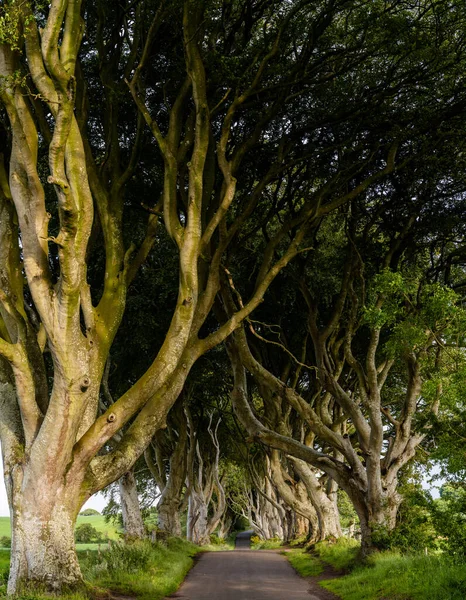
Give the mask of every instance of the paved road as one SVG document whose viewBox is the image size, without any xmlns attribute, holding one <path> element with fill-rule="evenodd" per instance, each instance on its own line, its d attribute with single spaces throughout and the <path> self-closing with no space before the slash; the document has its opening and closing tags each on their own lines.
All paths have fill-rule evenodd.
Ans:
<svg viewBox="0 0 466 600">
<path fill-rule="evenodd" d="M 249 550 L 251 532 L 246 532 L 238 535 L 235 551 L 206 553 L 202 555 L 177 593 L 171 597 L 180 600 L 323 600 L 328 597 L 323 590 L 323 594 L 311 592 L 309 583 L 297 575 L 283 555 L 270 551 L 253 551 Z"/>
</svg>

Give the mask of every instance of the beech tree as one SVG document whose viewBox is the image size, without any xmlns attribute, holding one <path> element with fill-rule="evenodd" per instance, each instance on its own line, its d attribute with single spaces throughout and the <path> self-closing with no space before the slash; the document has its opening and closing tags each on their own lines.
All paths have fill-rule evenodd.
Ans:
<svg viewBox="0 0 466 600">
<path fill-rule="evenodd" d="M 333 270 L 332 279 L 325 284 L 326 275 L 304 269 L 299 286 L 306 305 L 307 316 L 293 321 L 294 331 L 286 317 L 272 329 L 280 332 L 279 342 L 261 322 L 251 322 L 250 329 L 239 329 L 228 342 L 235 379 L 233 401 L 239 416 L 250 434 L 269 447 L 280 449 L 294 458 L 297 467 L 302 461 L 323 471 L 344 489 L 353 503 L 361 524 L 363 553 L 368 554 L 395 526 L 397 513 L 402 497 L 398 490 L 399 475 L 425 439 L 438 413 L 446 382 L 459 363 L 451 356 L 461 351 L 465 315 L 456 293 L 451 288 L 429 281 L 430 262 L 420 246 L 411 254 L 407 248 L 416 218 L 405 221 L 404 228 L 383 244 L 372 217 L 359 238 L 347 224 L 349 241 L 340 267 Z M 316 238 L 314 264 L 322 264 L 329 245 L 333 262 L 338 257 L 337 229 L 333 221 L 334 241 L 328 244 L 328 224 Z M 252 374 L 265 408 L 253 412 L 248 396 L 245 368 Z M 303 420 L 303 428 L 294 430 L 284 427 L 286 420 L 269 418 L 277 411 L 281 414 L 297 414 Z M 275 372 L 282 356 L 289 367 Z M 262 345 L 269 341 L 268 352 L 257 348 L 257 336 Z M 293 353 L 283 340 L 298 341 Z M 339 293 L 334 287 L 337 272 L 341 276 Z M 368 240 L 373 236 L 379 248 L 378 252 Z M 270 351 L 274 355 L 272 360 L 264 359 Z M 301 324 L 304 320 L 308 324 L 304 333 Z M 361 239 L 371 247 L 364 249 Z M 431 257 L 440 255 L 433 250 Z M 360 225 L 364 219 L 358 214 Z M 248 330 L 255 336 L 246 336 Z"/>
<path fill-rule="evenodd" d="M 457 36 L 446 45 L 435 9 L 412 8 L 410 3 L 371 3 L 371 8 L 347 1 L 196 2 L 104 2 L 11 0 L 2 4 L 0 43 L 1 98 L 7 123 L 1 140 L 0 183 L 0 297 L 1 411 L 0 431 L 13 534 L 8 592 L 14 593 L 28 583 L 39 582 L 54 590 L 81 585 L 82 578 L 74 547 L 73 526 L 82 504 L 94 493 L 128 472 L 165 420 L 196 360 L 229 336 L 260 303 L 276 275 L 306 248 L 308 234 L 319 218 L 358 196 L 375 182 L 404 166 L 419 149 L 412 140 L 459 113 L 462 103 L 451 102 L 456 76 L 444 80 L 443 97 L 432 84 L 440 70 L 457 68 L 452 56 L 463 48 Z M 168 235 L 177 283 L 168 324 L 145 372 L 100 414 L 99 393 L 106 362 L 124 315 L 127 292 L 147 257 Z M 258 228 L 268 228 L 265 245 L 253 249 L 263 257 L 250 297 L 218 328 L 209 316 L 225 270 L 226 251 L 233 244 L 244 244 Z M 143 203 L 147 216 L 144 235 L 139 237 L 127 210 Z M 443 20 L 454 29 L 457 12 L 447 9 Z M 122 429 L 118 444 L 107 443 Z"/>
</svg>

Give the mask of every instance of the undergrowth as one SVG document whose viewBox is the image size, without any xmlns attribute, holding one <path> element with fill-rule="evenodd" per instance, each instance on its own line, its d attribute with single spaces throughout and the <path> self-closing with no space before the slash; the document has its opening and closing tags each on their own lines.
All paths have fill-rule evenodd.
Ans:
<svg viewBox="0 0 466 600">
<path fill-rule="evenodd" d="M 130 544 L 117 543 L 111 544 L 107 551 L 100 553 L 88 553 L 81 563 L 82 570 L 85 580 L 96 586 L 125 594 L 135 595 L 142 599 L 158 600 L 176 591 L 194 562 L 191 558 L 200 551 L 198 547 L 182 539 L 173 538 L 167 540 L 166 544 L 159 543 L 141 542 Z"/>
</svg>

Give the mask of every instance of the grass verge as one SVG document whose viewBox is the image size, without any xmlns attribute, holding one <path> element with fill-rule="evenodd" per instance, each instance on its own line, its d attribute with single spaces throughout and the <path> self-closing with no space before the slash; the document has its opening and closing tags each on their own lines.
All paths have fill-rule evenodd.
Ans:
<svg viewBox="0 0 466 600">
<path fill-rule="evenodd" d="M 323 570 L 323 565 L 318 559 L 302 549 L 293 549 L 283 553 L 296 571 L 303 577 L 311 577 L 320 575 Z"/>
<path fill-rule="evenodd" d="M 455 563 L 446 557 L 412 556 L 404 556 L 390 552 L 384 552 L 371 557 L 368 565 L 356 567 L 351 574 L 337 579 L 321 582 L 322 586 L 338 595 L 344 600 L 422 600 L 464 600 L 466 596 L 466 565 Z"/>
<path fill-rule="evenodd" d="M 122 543 L 111 544 L 107 551 L 100 553 L 87 553 L 85 558 L 81 562 L 84 578 L 92 585 L 125 594 L 138 596 L 142 600 L 159 600 L 176 591 L 193 564 L 193 557 L 201 550 L 197 546 L 181 539 L 173 538 L 167 540 L 166 544 L 158 543 L 142 542 L 126 545 Z"/>
<path fill-rule="evenodd" d="M 62 595 L 61 600 L 87 600 L 91 597 L 106 598 L 110 591 L 138 597 L 138 600 L 160 600 L 176 591 L 193 565 L 193 558 L 202 549 L 182 539 L 170 538 L 165 544 L 146 541 L 132 544 L 126 544 L 118 542 L 111 543 L 107 549 L 102 551 L 77 551 L 83 575 L 89 590 L 89 597 L 79 594 Z M 0 598 L 5 598 L 9 564 L 9 551 L 0 551 Z M 50 596 L 45 596 L 40 591 L 19 595 L 15 600 L 50 600 Z"/>
<path fill-rule="evenodd" d="M 466 563 L 453 561 L 447 556 L 402 555 L 394 552 L 385 552 L 374 554 L 363 564 L 357 562 L 359 546 L 355 541 L 342 538 L 335 543 L 321 542 L 314 547 L 317 557 L 302 550 L 292 550 L 285 553 L 289 561 L 300 575 L 307 577 L 319 575 L 322 570 L 322 563 L 327 563 L 339 570 L 350 570 L 349 574 L 327 581 L 321 581 L 320 585 L 336 594 L 343 600 L 464 600 L 466 596 Z"/>
</svg>

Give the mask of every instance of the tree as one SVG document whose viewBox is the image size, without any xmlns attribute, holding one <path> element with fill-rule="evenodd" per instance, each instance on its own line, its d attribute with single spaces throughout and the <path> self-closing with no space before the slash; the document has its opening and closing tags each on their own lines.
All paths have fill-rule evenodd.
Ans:
<svg viewBox="0 0 466 600">
<path fill-rule="evenodd" d="M 83 523 L 76 527 L 75 532 L 75 539 L 77 543 L 94 543 L 102 541 L 102 537 L 95 527 L 94 527 L 89 523 Z"/>
<path fill-rule="evenodd" d="M 284 340 L 298 340 L 302 353 L 287 369 L 283 368 L 280 355 L 289 361 L 291 350 L 281 342 L 264 338 L 263 321 L 251 322 L 249 330 L 256 334 L 250 342 L 244 329 L 239 329 L 227 343 L 235 376 L 234 404 L 242 422 L 250 434 L 267 445 L 284 451 L 322 470 L 343 488 L 353 503 L 361 524 L 363 553 L 369 553 L 395 524 L 397 511 L 402 498 L 398 491 L 398 474 L 414 456 L 417 448 L 426 438 L 439 409 L 443 394 L 442 380 L 452 368 L 452 353 L 461 356 L 465 314 L 454 291 L 438 283 L 430 283 L 426 276 L 430 266 L 425 253 L 419 250 L 408 257 L 406 236 L 411 228 L 409 223 L 387 243 L 384 251 L 364 248 L 360 243 L 371 238 L 380 240 L 383 234 L 376 235 L 374 221 L 369 217 L 369 228 L 357 236 L 348 222 L 344 228 L 348 239 L 343 253 L 335 253 L 338 243 L 332 243 L 333 260 L 340 254 L 340 291 L 327 297 L 325 293 L 335 285 L 335 270 L 327 280 L 327 291 L 321 274 L 305 269 L 299 277 L 300 286 L 307 308 L 307 318 L 302 313 L 290 323 L 285 317 L 280 325 L 286 325 Z M 247 401 L 247 384 L 244 367 L 253 375 L 265 409 L 253 412 Z M 295 431 L 285 427 L 285 419 L 274 420 L 273 415 L 277 412 L 289 415 L 298 414 L 304 424 Z M 319 260 L 320 240 L 323 253 L 328 252 L 325 223 L 315 242 L 315 260 Z M 273 345 L 271 350 L 258 349 L 254 337 Z M 307 322 L 307 330 L 303 335 L 302 322 Z M 363 218 L 357 218 L 356 222 L 362 226 Z"/>
<path fill-rule="evenodd" d="M 9 122 L 1 137 L 0 193 L 0 344 L 2 384 L 1 434 L 5 476 L 13 523 L 9 594 L 35 581 L 57 590 L 81 585 L 82 577 L 74 549 L 73 528 L 81 506 L 94 493 L 128 472 L 165 420 L 196 360 L 229 336 L 260 303 L 276 275 L 306 248 L 306 237 L 319 218 L 348 202 L 419 154 L 419 140 L 440 123 L 443 129 L 460 113 L 462 98 L 452 104 L 460 62 L 461 44 L 453 48 L 439 34 L 456 27 L 457 11 L 449 8 L 440 27 L 436 11 L 445 5 L 439 1 L 427 13 L 398 1 L 388 9 L 377 1 L 368 15 L 365 7 L 348 2 L 303 1 L 241 2 L 154 1 L 82 4 L 79 0 L 40 2 L 11 0 L 3 4 L 0 45 L 1 99 Z M 127 291 L 153 247 L 169 238 L 177 297 L 171 298 L 171 319 L 146 370 L 103 412 L 99 412 L 99 394 L 105 366 L 124 315 Z M 263 259 L 250 296 L 219 328 L 210 314 L 224 273 L 227 248 L 244 242 L 259 227 L 268 229 L 266 243 L 253 251 Z M 147 217 L 143 236 L 132 239 L 139 230 L 127 211 L 142 199 Z M 441 92 L 431 82 L 448 65 Z M 411 26 L 414 22 L 417 47 L 413 50 Z M 109 443 L 119 430 L 124 430 L 117 444 Z"/>
</svg>

